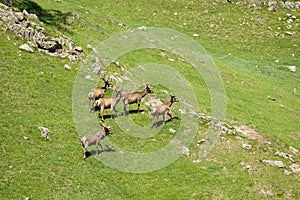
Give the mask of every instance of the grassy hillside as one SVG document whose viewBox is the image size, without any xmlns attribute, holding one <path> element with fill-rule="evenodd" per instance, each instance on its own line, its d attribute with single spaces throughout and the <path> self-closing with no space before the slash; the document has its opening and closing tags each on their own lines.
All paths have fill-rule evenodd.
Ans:
<svg viewBox="0 0 300 200">
<path fill-rule="evenodd" d="M 299 72 L 290 72 L 288 66 L 300 66 L 299 11 L 280 9 L 276 12 L 269 12 L 266 6 L 256 9 L 248 4 L 235 5 L 222 0 L 192 2 L 183 0 L 175 1 L 92 1 L 51 1 L 47 0 L 27 1 L 18 0 L 14 3 L 20 10 L 24 9 L 37 15 L 50 35 L 63 34 L 73 39 L 78 46 L 82 46 L 86 55 L 90 54 L 87 43 L 95 47 L 113 35 L 142 26 L 173 29 L 192 38 L 204 48 L 213 60 L 222 77 L 226 94 L 226 123 L 237 126 L 244 124 L 258 135 L 254 141 L 240 132 L 234 135 L 222 134 L 217 144 L 206 158 L 199 162 L 198 152 L 201 145 L 197 141 L 206 137 L 209 125 L 200 120 L 196 136 L 189 147 L 190 156 L 184 155 L 166 167 L 149 173 L 128 173 L 113 169 L 100 162 L 93 155 L 84 162 L 79 137 L 74 123 L 72 105 L 73 87 L 82 62 L 75 63 L 39 52 L 30 53 L 17 49 L 24 41 L 9 31 L 0 30 L 0 82 L 1 86 L 0 149 L 0 199 L 111 199 L 300 199 L 300 173 L 286 174 L 292 171 L 289 166 L 293 163 L 300 164 L 299 154 L 291 148 L 300 149 L 300 83 Z M 161 56 L 159 49 L 144 49 L 131 52 L 118 58 L 118 62 L 129 70 L 141 64 L 152 63 L 169 66 L 189 81 L 199 103 L 199 112 L 211 115 L 211 103 L 209 91 L 203 79 L 188 62 L 171 52 L 165 52 L 167 56 Z M 152 137 L 143 139 L 132 136 L 120 128 L 115 121 L 108 118 L 105 122 L 113 126 L 114 135 L 108 138 L 116 145 L 126 150 L 134 152 L 150 152 L 165 146 L 175 137 L 177 133 L 170 133 L 169 128 L 179 128 L 182 116 L 179 110 L 184 105 L 174 104 L 174 113 L 177 117 L 163 127 L 160 132 Z M 131 113 L 132 120 L 142 126 L 149 126 L 148 110 L 143 101 L 141 108 L 146 114 Z M 165 103 L 170 97 L 163 91 L 169 89 L 151 82 L 155 97 L 161 98 Z M 37 126 L 47 126 L 53 133 L 49 142 L 40 136 Z M 264 164 L 262 160 L 275 160 L 284 162 L 285 167 L 281 168 Z M 293 156 L 293 161 L 277 155 L 276 152 L 283 152 Z M 108 68 L 112 72 L 120 72 L 119 68 L 113 65 Z M 251 150 L 242 148 L 242 144 L 252 144 Z M 63 65 L 68 64 L 73 68 L 67 71 Z M 110 152 L 104 152 L 101 156 L 109 156 Z M 294 88 L 298 89 L 298 95 L 293 93 Z M 132 105 L 129 109 L 135 109 L 137 105 Z M 289 14 L 296 17 L 288 22 L 291 18 Z M 90 114 L 97 120 L 97 115 Z M 294 32 L 291 36 L 288 32 Z"/>
</svg>

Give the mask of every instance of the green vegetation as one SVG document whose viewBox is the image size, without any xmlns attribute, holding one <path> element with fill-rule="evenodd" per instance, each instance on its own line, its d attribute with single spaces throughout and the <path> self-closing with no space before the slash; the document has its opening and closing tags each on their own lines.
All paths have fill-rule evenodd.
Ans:
<svg viewBox="0 0 300 200">
<path fill-rule="evenodd" d="M 270 199 L 300 199 L 300 175 L 295 173 L 288 175 L 284 174 L 284 170 L 290 171 L 290 161 L 274 155 L 278 151 L 286 152 L 293 155 L 296 163 L 300 162 L 299 155 L 290 152 L 289 146 L 300 149 L 300 84 L 299 71 L 295 73 L 289 71 L 288 66 L 300 66 L 299 11 L 280 9 L 276 12 L 269 12 L 266 6 L 256 9 L 251 6 L 242 4 L 238 6 L 221 0 L 192 2 L 184 0 L 172 1 L 118 1 L 98 0 L 58 1 L 42 0 L 28 1 L 18 0 L 14 3 L 20 10 L 24 9 L 37 15 L 50 35 L 62 33 L 76 42 L 76 46 L 82 46 L 86 55 L 92 52 L 86 44 L 96 45 L 115 34 L 143 26 L 169 28 L 190 36 L 206 49 L 221 73 L 227 97 L 227 122 L 236 125 L 245 124 L 253 128 L 271 144 L 258 140 L 250 140 L 239 135 L 230 135 L 222 134 L 220 140 L 208 157 L 201 162 L 196 163 L 199 148 L 196 141 L 205 138 L 207 125 L 199 125 L 199 132 L 189 148 L 191 152 L 190 158 L 184 155 L 168 166 L 158 171 L 138 174 L 122 172 L 108 167 L 91 156 L 84 162 L 79 137 L 76 132 L 72 112 L 72 95 L 74 82 L 81 63 L 72 63 L 67 60 L 49 56 L 42 52 L 28 53 L 17 48 L 25 42 L 9 31 L 1 30 L 0 39 L 0 91 L 1 104 L 0 109 L 0 153 L 0 199 L 88 199 Z M 160 51 L 146 49 L 128 53 L 118 59 L 122 66 L 129 68 L 145 63 L 157 63 L 171 66 L 190 82 L 199 100 L 200 112 L 210 114 L 211 109 L 209 93 L 203 80 L 188 63 L 171 52 L 166 52 L 166 57 L 159 56 Z M 118 128 L 113 120 L 107 118 L 105 123 L 112 124 L 114 133 L 110 140 L 125 149 L 137 152 L 149 152 L 164 146 L 176 135 L 168 131 L 180 125 L 180 104 L 174 104 L 174 115 L 179 117 L 165 125 L 159 134 L 147 139 L 141 139 L 130 136 Z M 142 103 L 141 109 L 145 111 L 145 115 L 130 115 L 137 124 L 149 126 L 148 108 Z M 153 83 L 152 87 L 156 96 L 166 103 L 170 97 L 163 92 L 164 88 Z M 37 126 L 47 126 L 53 133 L 48 141 L 41 137 Z M 287 167 L 281 168 L 266 165 L 261 162 L 265 159 L 283 161 Z M 287 28 L 288 13 L 296 16 L 291 28 Z M 252 148 L 248 151 L 242 148 L 243 143 L 251 144 Z M 67 71 L 63 65 L 68 64 L 73 68 Z M 110 67 L 111 72 L 118 71 L 118 67 Z M 293 93 L 294 87 L 298 89 L 298 96 Z M 130 109 L 135 109 L 137 105 L 129 105 Z M 240 163 L 247 163 L 251 169 Z M 296 33 L 290 36 L 287 31 Z M 268 97 L 276 98 L 275 102 Z"/>
</svg>

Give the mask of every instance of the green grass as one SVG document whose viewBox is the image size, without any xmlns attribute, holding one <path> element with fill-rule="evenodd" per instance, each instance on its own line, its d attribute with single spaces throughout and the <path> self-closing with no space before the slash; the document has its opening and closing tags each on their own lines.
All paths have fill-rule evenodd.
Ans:
<svg viewBox="0 0 300 200">
<path fill-rule="evenodd" d="M 1 86 L 0 149 L 1 154 L 0 165 L 0 199 L 67 199 L 243 199 L 299 199 L 299 174 L 284 175 L 284 170 L 289 170 L 289 161 L 274 155 L 277 150 L 290 153 L 289 146 L 300 149 L 300 116 L 299 95 L 293 95 L 293 88 L 300 90 L 299 73 L 291 73 L 286 67 L 293 65 L 300 67 L 299 54 L 299 13 L 281 9 L 277 12 L 269 12 L 266 7 L 256 10 L 246 5 L 239 6 L 221 1 L 201 1 L 192 3 L 184 0 L 174 2 L 164 1 L 85 1 L 64 1 L 58 2 L 46 0 L 28 1 L 17 0 L 16 5 L 20 8 L 38 14 L 46 29 L 52 35 L 62 33 L 70 37 L 89 54 L 86 44 L 96 45 L 115 34 L 141 26 L 169 28 L 190 36 L 206 49 L 221 73 L 226 93 L 227 106 L 226 121 L 235 124 L 246 124 L 256 129 L 261 135 L 269 140 L 271 145 L 237 136 L 223 135 L 216 146 L 206 159 L 199 163 L 192 163 L 197 159 L 199 148 L 197 140 L 204 138 L 208 125 L 199 125 L 199 131 L 190 147 L 191 157 L 183 156 L 165 168 L 152 172 L 139 174 L 122 172 L 108 167 L 92 156 L 83 162 L 79 136 L 76 131 L 72 113 L 72 98 L 73 86 L 81 63 L 71 63 L 67 60 L 49 56 L 41 52 L 29 53 L 17 49 L 24 42 L 10 32 L 1 30 L 0 39 L 0 82 Z M 209 92 L 203 79 L 191 65 L 171 52 L 166 52 L 166 57 L 159 56 L 160 50 L 146 49 L 128 53 L 118 59 L 121 65 L 130 69 L 145 63 L 156 63 L 170 66 L 190 82 L 198 99 L 200 112 L 211 114 Z M 178 118 L 166 124 L 159 133 L 150 138 L 141 139 L 133 137 L 121 130 L 113 120 L 106 118 L 106 123 L 112 124 L 114 133 L 110 140 L 125 150 L 139 152 L 149 152 L 165 146 L 176 135 L 169 132 L 170 128 L 179 127 L 181 116 L 179 110 L 181 104 L 174 104 L 174 113 Z M 141 109 L 145 110 L 145 114 L 133 114 L 129 116 L 138 124 L 149 126 L 148 108 L 142 103 Z M 154 94 L 165 102 L 169 100 L 164 87 L 151 83 Z M 284 169 L 268 166 L 262 163 L 264 159 L 281 160 L 288 166 Z M 37 129 L 38 126 L 47 126 L 53 133 L 48 141 L 44 140 Z M 286 29 L 287 13 L 295 15 L 298 20 L 293 21 L 291 30 Z M 252 144 L 252 150 L 245 150 L 240 146 L 244 143 Z M 108 68 L 112 72 L 121 72 L 117 67 L 112 66 Z M 251 169 L 242 168 L 241 161 L 249 164 Z M 295 35 L 284 34 L 285 31 L 296 31 Z M 295 162 L 300 163 L 299 155 L 294 154 Z M 73 70 L 64 69 L 64 64 L 69 64 Z M 136 105 L 129 105 L 130 109 L 136 109 Z M 276 98 L 276 101 L 269 100 L 268 96 Z M 200 37 L 192 37 L 195 32 Z M 269 191 L 270 196 L 263 193 Z M 174 59 L 173 63 L 168 58 Z M 121 27 L 119 23 L 126 25 Z"/>
</svg>

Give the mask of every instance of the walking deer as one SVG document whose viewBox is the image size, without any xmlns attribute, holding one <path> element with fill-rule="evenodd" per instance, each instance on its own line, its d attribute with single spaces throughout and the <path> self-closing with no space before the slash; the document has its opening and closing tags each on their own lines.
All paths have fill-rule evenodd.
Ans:
<svg viewBox="0 0 300 200">
<path fill-rule="evenodd" d="M 88 135 L 81 138 L 82 150 L 84 155 L 84 159 L 85 161 L 87 157 L 86 154 L 87 148 L 92 145 L 96 145 L 96 151 L 97 155 L 99 155 L 99 151 L 98 146 L 100 145 L 102 150 L 103 152 L 103 148 L 101 144 L 100 143 L 100 141 L 104 139 L 107 135 L 113 134 L 110 130 L 110 126 L 104 125 L 106 124 L 101 123 L 102 127 L 103 127 L 104 131 L 96 132 L 98 133 Z"/>
<path fill-rule="evenodd" d="M 163 123 L 165 123 L 165 116 L 166 114 L 170 116 L 172 118 L 171 114 L 170 113 L 171 107 L 174 102 L 179 102 L 179 101 L 176 97 L 176 96 L 171 94 L 170 96 L 171 98 L 169 102 L 167 103 L 163 103 L 152 108 L 151 111 L 151 121 L 155 120 L 153 124 L 153 127 L 155 123 L 157 128 L 158 124 L 157 126 L 157 120 L 160 115 L 164 116 L 163 117 Z"/>
<path fill-rule="evenodd" d="M 135 102 L 138 106 L 137 111 L 139 114 L 140 104 L 141 100 L 148 94 L 154 93 L 153 92 L 146 83 L 145 85 L 145 90 L 141 91 L 142 92 L 137 92 L 129 93 L 125 94 L 123 98 L 124 108 L 124 115 L 128 114 L 127 113 L 127 108 L 128 104 L 135 104 Z"/>
<path fill-rule="evenodd" d="M 101 98 L 96 101 L 96 106 L 99 106 L 99 115 L 102 119 L 104 121 L 103 113 L 104 109 L 110 108 L 111 116 L 112 119 L 113 117 L 113 110 L 117 115 L 117 112 L 116 107 L 119 102 L 121 98 L 121 90 L 116 90 L 116 95 L 115 97 L 107 98 Z"/>
<path fill-rule="evenodd" d="M 100 88 L 96 88 L 94 89 L 90 92 L 89 92 L 88 96 L 89 102 L 90 111 L 93 112 L 95 111 L 94 105 L 96 100 L 98 100 L 98 99 L 103 97 L 105 92 L 107 89 L 108 88 L 112 88 L 112 86 L 109 82 L 111 81 L 107 79 L 105 79 L 103 77 L 104 82 L 104 86 Z M 90 105 L 91 101 L 92 103 L 92 108 Z"/>
</svg>

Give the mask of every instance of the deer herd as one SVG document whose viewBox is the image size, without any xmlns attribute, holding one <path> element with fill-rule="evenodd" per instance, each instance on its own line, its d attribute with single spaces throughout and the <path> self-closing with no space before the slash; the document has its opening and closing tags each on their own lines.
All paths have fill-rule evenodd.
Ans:
<svg viewBox="0 0 300 200">
<path fill-rule="evenodd" d="M 89 107 L 91 113 L 92 113 L 99 109 L 98 114 L 101 119 L 100 123 L 105 131 L 99 132 L 82 137 L 81 140 L 82 148 L 84 156 L 84 161 L 87 158 L 86 153 L 88 146 L 96 145 L 96 152 L 98 156 L 98 146 L 100 145 L 103 152 L 102 144 L 101 146 L 100 141 L 108 135 L 113 134 L 110 130 L 110 126 L 104 124 L 104 117 L 103 113 L 105 109 L 110 109 L 110 115 L 113 119 L 115 115 L 118 116 L 118 113 L 116 109 L 117 104 L 122 100 L 123 102 L 124 116 L 128 116 L 130 112 L 126 110 L 129 104 L 137 104 L 137 114 L 139 114 L 141 101 L 146 95 L 154 93 L 150 88 L 148 84 L 144 83 L 145 89 L 142 91 L 135 91 L 130 93 L 126 93 L 120 89 L 116 89 L 110 82 L 112 81 L 107 78 L 101 78 L 104 82 L 104 86 L 100 88 L 96 88 L 92 90 L 88 93 Z M 151 127 L 158 127 L 158 123 L 157 121 L 160 116 L 163 118 L 162 123 L 166 123 L 166 116 L 169 116 L 169 119 L 172 119 L 171 111 L 171 107 L 174 102 L 179 102 L 175 95 L 171 94 L 170 97 L 170 101 L 166 103 L 162 103 L 157 105 L 150 108 Z M 114 90 L 116 94 L 114 97 L 104 97 L 105 93 L 108 89 Z"/>
</svg>

